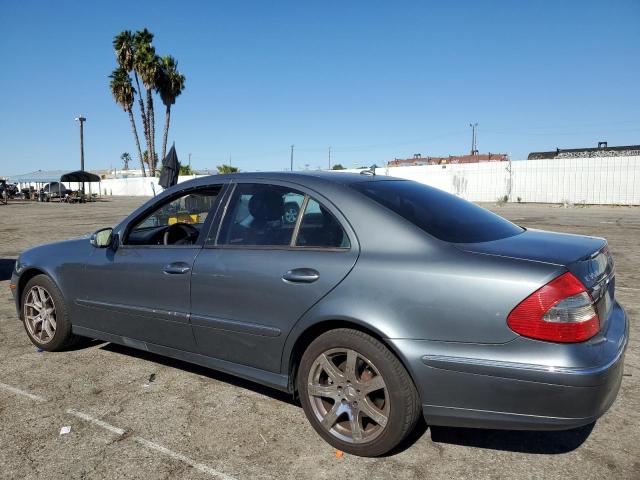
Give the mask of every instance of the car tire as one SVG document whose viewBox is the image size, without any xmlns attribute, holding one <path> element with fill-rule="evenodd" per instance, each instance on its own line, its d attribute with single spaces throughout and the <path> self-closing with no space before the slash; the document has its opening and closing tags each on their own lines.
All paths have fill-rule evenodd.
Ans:
<svg viewBox="0 0 640 480">
<path fill-rule="evenodd" d="M 396 356 L 382 343 L 364 332 L 343 328 L 329 331 L 317 337 L 303 353 L 297 376 L 297 389 L 304 412 L 313 427 L 325 441 L 337 449 L 354 455 L 372 457 L 383 455 L 396 447 L 415 427 L 421 412 L 419 396 L 410 375 Z"/>
<path fill-rule="evenodd" d="M 298 216 L 299 211 L 299 207 L 297 203 L 293 202 L 287 202 L 284 206 L 284 211 L 283 218 L 285 223 L 290 224 L 295 224 Z"/>
<path fill-rule="evenodd" d="M 48 351 L 59 351 L 67 349 L 78 343 L 83 338 L 72 334 L 72 326 L 70 321 L 66 303 L 57 285 L 47 275 L 41 274 L 35 276 L 28 281 L 22 292 L 21 303 L 21 315 L 24 327 L 31 342 L 40 349 Z"/>
</svg>

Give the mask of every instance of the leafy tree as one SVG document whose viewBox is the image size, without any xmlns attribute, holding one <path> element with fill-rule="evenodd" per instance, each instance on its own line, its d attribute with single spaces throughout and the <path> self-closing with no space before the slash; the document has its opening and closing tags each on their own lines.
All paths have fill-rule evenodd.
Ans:
<svg viewBox="0 0 640 480">
<path fill-rule="evenodd" d="M 171 56 L 164 56 L 161 60 L 158 84 L 158 92 L 166 108 L 164 134 L 162 148 L 162 158 L 164 159 L 166 155 L 166 148 L 170 123 L 171 106 L 175 103 L 176 98 L 181 94 L 185 83 L 185 76 L 180 73 L 177 69 L 177 61 Z"/>
<path fill-rule="evenodd" d="M 128 73 L 124 68 L 121 67 L 114 70 L 111 77 L 110 86 L 112 94 L 115 100 L 128 114 L 131 124 L 138 151 L 141 168 L 144 177 L 146 174 L 145 168 L 136 126 L 132 110 L 134 99 L 135 91 Z"/>
<path fill-rule="evenodd" d="M 129 153 L 128 152 L 124 152 L 120 157 L 123 162 L 123 168 L 124 170 L 128 170 L 129 168 L 129 162 L 131 161 L 131 157 Z"/>
<path fill-rule="evenodd" d="M 334 170 L 344 170 L 345 168 L 340 164 L 334 164 L 331 169 Z"/>
<path fill-rule="evenodd" d="M 194 171 L 192 170 L 191 166 L 187 165 L 180 165 L 179 175 L 194 175 Z"/>
<path fill-rule="evenodd" d="M 222 164 L 224 165 L 219 165 L 216 167 L 218 171 L 219 174 L 224 174 L 240 172 L 238 168 L 230 165 Z"/>
</svg>

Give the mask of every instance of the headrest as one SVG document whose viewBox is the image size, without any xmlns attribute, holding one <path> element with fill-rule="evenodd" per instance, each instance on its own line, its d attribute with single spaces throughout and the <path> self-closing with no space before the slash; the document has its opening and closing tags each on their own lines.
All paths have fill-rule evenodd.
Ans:
<svg viewBox="0 0 640 480">
<path fill-rule="evenodd" d="M 199 213 L 205 210 L 204 198 L 200 195 L 188 195 L 185 199 L 185 209 L 191 212 L 195 213 Z"/>
<path fill-rule="evenodd" d="M 271 190 L 264 190 L 253 195 L 249 202 L 248 207 L 250 213 L 254 219 L 264 221 L 272 221 L 280 219 L 284 213 L 284 201 L 281 193 Z"/>
</svg>

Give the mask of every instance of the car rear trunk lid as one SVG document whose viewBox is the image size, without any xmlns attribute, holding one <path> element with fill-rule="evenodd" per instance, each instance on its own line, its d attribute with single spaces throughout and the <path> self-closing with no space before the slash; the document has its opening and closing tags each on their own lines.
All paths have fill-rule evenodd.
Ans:
<svg viewBox="0 0 640 480">
<path fill-rule="evenodd" d="M 514 258 L 523 260 L 556 264 L 564 267 L 576 276 L 582 282 L 593 299 L 595 307 L 601 322 L 601 330 L 604 326 L 614 299 L 615 287 L 615 268 L 613 260 L 608 248 L 607 241 L 603 238 L 528 229 L 519 235 L 488 242 L 456 244 L 457 248 L 474 253 Z"/>
</svg>

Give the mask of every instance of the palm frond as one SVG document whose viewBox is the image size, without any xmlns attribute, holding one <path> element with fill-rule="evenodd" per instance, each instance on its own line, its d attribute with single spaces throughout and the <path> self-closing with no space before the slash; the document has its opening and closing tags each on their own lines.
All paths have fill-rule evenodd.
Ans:
<svg viewBox="0 0 640 480">
<path fill-rule="evenodd" d="M 135 49 L 134 42 L 134 37 L 131 31 L 125 30 L 114 36 L 113 45 L 116 56 L 117 63 L 128 71 L 133 70 L 133 65 Z"/>
<path fill-rule="evenodd" d="M 120 67 L 115 69 L 109 77 L 111 79 L 110 84 L 110 89 L 115 100 L 125 111 L 129 111 L 132 107 L 136 91 L 132 84 L 131 79 L 125 68 Z"/>
<path fill-rule="evenodd" d="M 157 90 L 160 95 L 162 100 L 165 105 L 170 105 L 174 104 L 177 97 L 181 94 L 185 84 L 185 76 L 180 73 L 177 69 L 178 62 L 171 56 L 162 57 L 161 62 Z"/>
</svg>

